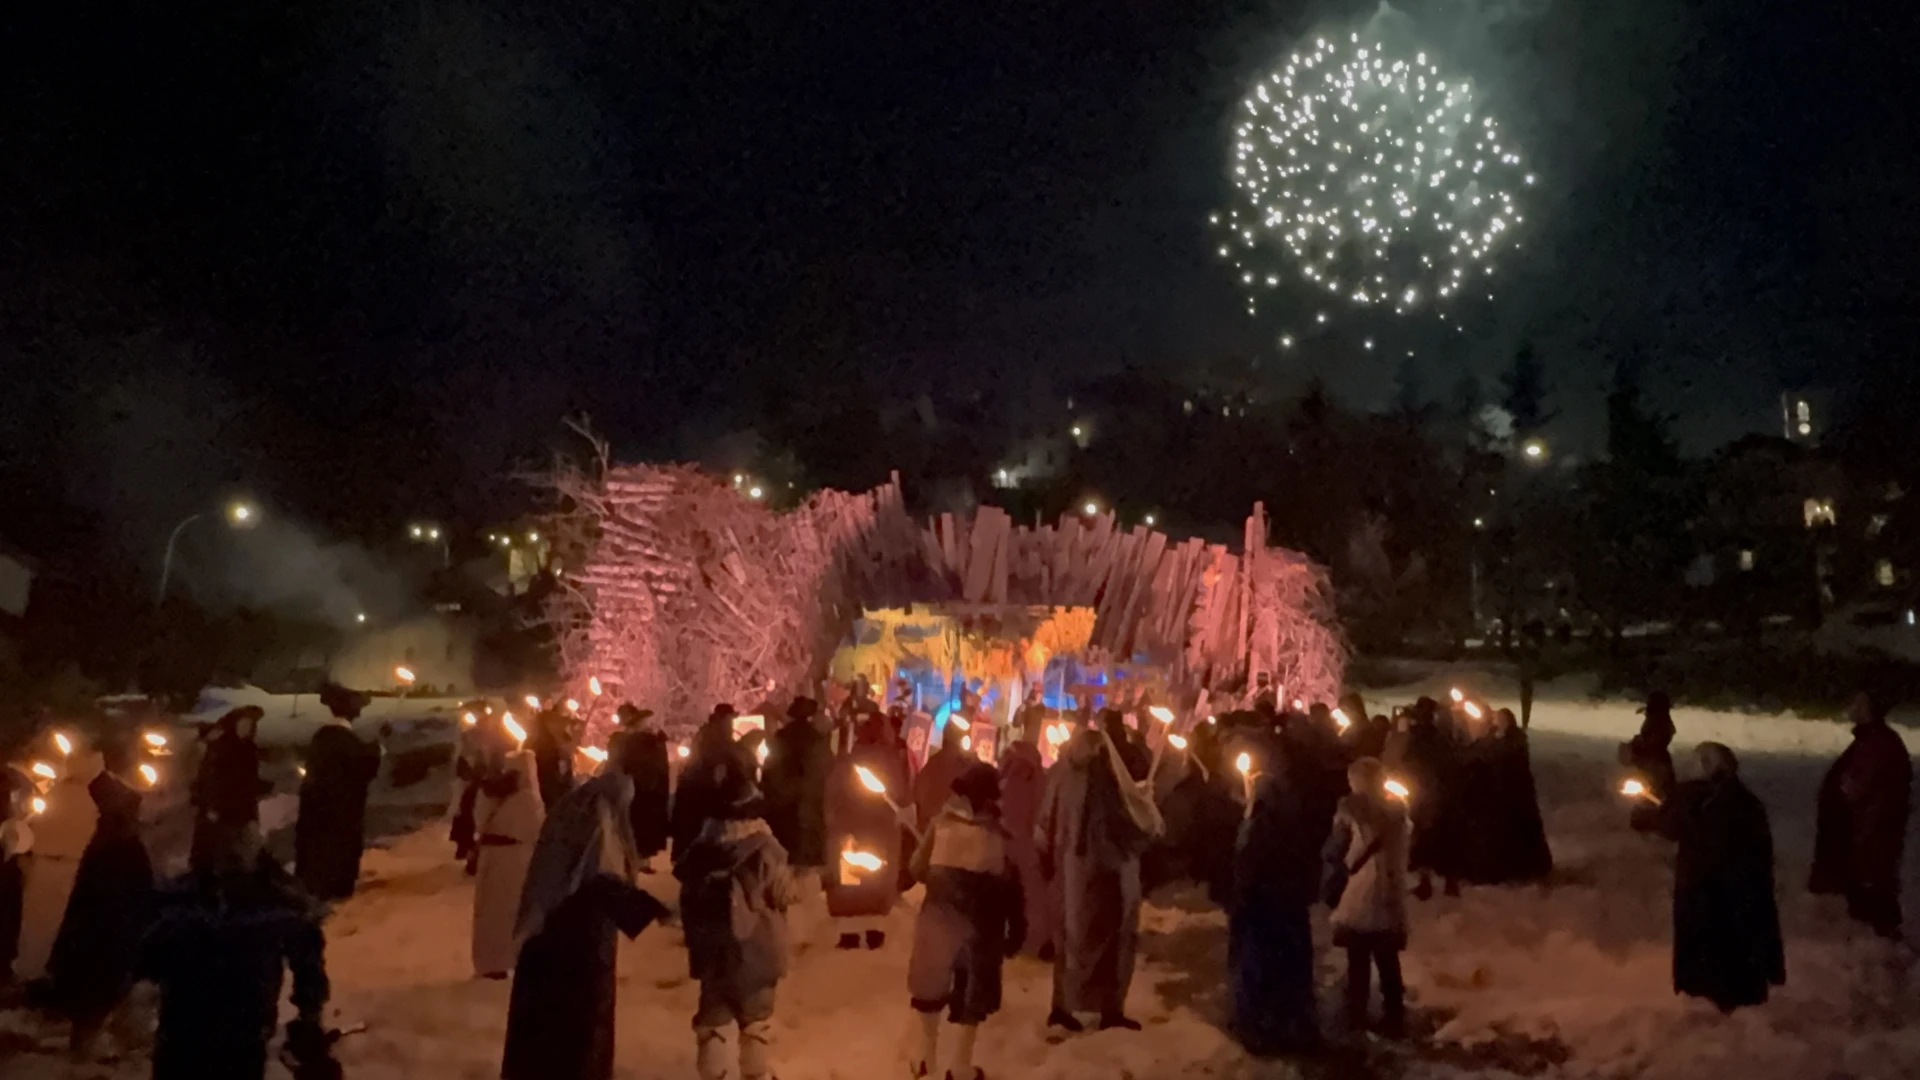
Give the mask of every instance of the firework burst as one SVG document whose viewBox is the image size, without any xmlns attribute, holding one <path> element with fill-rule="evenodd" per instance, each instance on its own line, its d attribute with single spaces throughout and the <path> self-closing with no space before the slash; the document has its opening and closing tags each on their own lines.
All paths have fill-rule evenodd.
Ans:
<svg viewBox="0 0 1920 1080">
<path fill-rule="evenodd" d="M 1231 207 L 1211 218 L 1220 238 L 1219 255 L 1234 266 L 1253 313 L 1263 292 L 1303 289 L 1327 303 L 1403 314 L 1440 308 L 1468 294 L 1488 295 L 1496 255 L 1513 246 L 1522 217 L 1518 195 L 1535 181 L 1494 119 L 1477 108 L 1470 83 L 1443 75 L 1424 53 L 1400 58 L 1354 35 L 1346 46 L 1322 38 L 1257 83 L 1239 105 L 1233 138 Z M 1292 348 L 1297 332 L 1288 329 L 1279 337 L 1283 348 Z M 1324 309 L 1305 328 L 1327 323 Z"/>
</svg>

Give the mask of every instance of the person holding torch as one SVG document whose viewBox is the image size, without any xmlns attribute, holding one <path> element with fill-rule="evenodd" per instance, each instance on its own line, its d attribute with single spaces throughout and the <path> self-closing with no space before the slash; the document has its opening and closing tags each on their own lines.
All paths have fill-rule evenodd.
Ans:
<svg viewBox="0 0 1920 1080">
<path fill-rule="evenodd" d="M 1404 989 L 1399 956 L 1407 944 L 1408 919 L 1406 903 L 1410 839 L 1406 801 L 1420 798 L 1420 790 L 1401 785 L 1407 797 L 1389 791 L 1387 774 L 1378 759 L 1362 758 L 1347 769 L 1350 793 L 1341 800 L 1324 853 L 1329 868 L 1325 897 L 1332 907 L 1333 945 L 1346 951 L 1347 960 L 1346 1006 L 1350 1025 L 1354 1032 L 1368 1030 L 1372 971 L 1379 970 L 1383 1003 L 1381 1033 L 1393 1038 L 1404 1032 Z"/>
<path fill-rule="evenodd" d="M 484 762 L 477 777 L 474 809 L 476 863 L 470 955 L 476 976 L 488 979 L 506 979 L 518 956 L 514 933 L 520 898 L 547 813 L 539 790 L 536 759 L 525 747 L 525 729 L 507 712 L 498 724 L 489 724 L 483 730 Z"/>
<path fill-rule="evenodd" d="M 901 891 L 903 830 L 913 831 L 915 818 L 913 805 L 903 802 L 908 785 L 905 763 L 887 717 L 869 712 L 855 730 L 855 745 L 832 764 L 826 791 L 826 854 L 830 860 L 824 882 L 829 916 L 836 922 L 839 949 L 878 949 L 885 944 L 884 920 L 895 904 Z"/>
</svg>

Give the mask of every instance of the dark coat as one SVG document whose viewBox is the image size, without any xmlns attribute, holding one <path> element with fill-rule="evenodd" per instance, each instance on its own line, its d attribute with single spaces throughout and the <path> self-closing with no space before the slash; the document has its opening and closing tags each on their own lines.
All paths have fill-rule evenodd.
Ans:
<svg viewBox="0 0 1920 1080">
<path fill-rule="evenodd" d="M 634 795 L 629 814 L 637 852 L 644 858 L 657 854 L 668 846 L 671 794 L 671 777 L 666 736 L 662 733 L 646 730 L 622 730 L 614 733 L 609 742 L 609 755 L 614 765 L 633 780 Z"/>
<path fill-rule="evenodd" d="M 1674 986 L 1677 993 L 1707 998 L 1724 1010 L 1766 1002 L 1770 987 L 1785 984 L 1784 952 L 1774 889 L 1772 840 L 1765 806 L 1734 776 L 1680 783 L 1662 808 L 1660 831 L 1679 843 L 1674 890 Z"/>
<path fill-rule="evenodd" d="M 652 895 L 610 875 L 600 873 L 551 910 L 538 933 L 523 944 L 513 974 L 501 1080 L 608 1080 L 613 1075 L 615 1028 L 617 934 L 635 936 L 667 911 Z"/>
<path fill-rule="evenodd" d="M 898 898 L 907 860 L 903 852 L 902 829 L 895 812 L 882 797 L 866 790 L 857 779 L 857 767 L 865 766 L 881 779 L 897 803 L 908 786 L 906 766 L 898 748 L 875 742 L 862 743 L 834 761 L 826 793 L 827 847 L 835 861 L 827 867 L 826 896 L 830 915 L 837 918 L 882 916 L 891 910 Z M 865 872 L 849 867 L 839 858 L 848 845 L 879 856 L 887 864 L 880 872 Z"/>
<path fill-rule="evenodd" d="M 1251 1054 L 1263 1056 L 1312 1048 L 1319 1040 L 1314 989 L 1314 957 L 1310 910 L 1319 893 L 1322 843 L 1300 787 L 1276 774 L 1260 781 L 1252 811 L 1239 828 L 1235 850 L 1234 895 L 1229 910 L 1228 966 L 1233 1002 L 1232 1031 Z"/>
<path fill-rule="evenodd" d="M 191 848 L 195 855 L 204 857 L 227 847 L 245 826 L 258 822 L 258 800 L 272 788 L 259 777 L 260 751 L 255 741 L 224 733 L 208 743 L 190 793 L 196 816 Z"/>
<path fill-rule="evenodd" d="M 353 895 L 365 843 L 365 823 L 368 792 L 379 772 L 381 757 L 380 745 L 363 741 L 347 726 L 330 723 L 315 733 L 307 754 L 294 835 L 296 874 L 309 894 L 320 901 L 337 901 Z"/>
<path fill-rule="evenodd" d="M 536 770 L 543 806 L 555 806 L 574 786 L 574 748 L 561 734 L 556 719 L 543 716 L 529 740 L 528 747 L 535 755 Z"/>
<path fill-rule="evenodd" d="M 88 785 L 100 813 L 97 827 L 81 859 L 74 884 L 48 966 L 56 1005 L 71 1017 L 101 1019 L 119 1002 L 131 985 L 139 948 L 151 918 L 154 884 L 152 865 L 139 833 L 139 795 L 113 775 L 104 772 Z"/>
<path fill-rule="evenodd" d="M 268 1043 L 277 1025 L 284 966 L 292 970 L 292 1003 L 302 1015 L 317 1017 L 329 996 L 319 911 L 285 872 L 264 855 L 252 876 L 224 883 L 210 876 L 189 876 L 160 891 L 156 918 L 141 947 L 137 974 L 160 988 L 160 1014 L 153 1055 L 153 1080 L 260 1080 L 265 1071 Z"/>
<path fill-rule="evenodd" d="M 1664 802 L 1677 784 L 1676 775 L 1670 751 L 1675 729 L 1670 717 L 1663 711 L 1654 711 L 1647 716 L 1640 731 L 1623 749 L 1623 762 L 1637 773 L 1654 799 Z M 1651 832 L 1659 829 L 1660 811 L 1654 800 L 1636 800 L 1630 814 L 1631 826 L 1637 830 Z"/>
<path fill-rule="evenodd" d="M 768 759 L 762 771 L 761 786 L 765 796 L 768 823 L 794 866 L 815 867 L 827 865 L 826 816 L 826 789 L 834 757 L 829 736 L 817 730 L 809 720 L 792 720 L 771 738 Z"/>
<path fill-rule="evenodd" d="M 1465 823 L 1462 802 L 1465 786 L 1452 739 L 1438 723 L 1415 722 L 1405 734 L 1400 750 L 1398 766 L 1411 790 L 1420 794 L 1412 801 L 1411 814 L 1413 832 L 1409 866 L 1411 870 L 1437 872 L 1450 877 L 1459 871 L 1459 843 Z"/>
<path fill-rule="evenodd" d="M 788 945 L 786 910 L 800 899 L 785 852 L 763 820 L 714 821 L 675 863 L 674 874 L 682 884 L 681 907 L 691 976 L 703 984 L 717 984 L 729 1000 L 741 1000 L 777 985 L 786 972 Z"/>
<path fill-rule="evenodd" d="M 1499 884 L 1537 880 L 1551 873 L 1554 861 L 1545 834 L 1526 734 L 1517 727 L 1505 734 L 1488 734 L 1462 750 L 1460 768 L 1463 826 L 1458 863 L 1462 880 L 1477 884 Z"/>
<path fill-rule="evenodd" d="M 1814 860 L 1808 888 L 1816 894 L 1846 894 L 1855 916 L 1890 932 L 1899 926 L 1900 873 L 1912 785 L 1912 763 L 1900 735 L 1883 721 L 1856 726 L 1853 741 L 1826 775 L 1819 792 Z"/>
<path fill-rule="evenodd" d="M 909 995 L 923 1012 L 946 1006 L 955 1024 L 977 1025 L 1001 1008 L 1003 958 L 1017 952 L 1027 936 L 1022 881 L 1008 853 L 1009 841 L 997 818 L 976 813 L 965 799 L 956 798 L 935 820 L 917 848 L 913 860 L 914 876 L 926 884 L 926 894 L 917 918 L 908 976 Z"/>
<path fill-rule="evenodd" d="M 1059 919 L 1058 906 L 1052 890 L 1043 886 L 1034 836 L 1034 830 L 1047 783 L 1045 767 L 1039 751 L 1033 743 L 1022 740 L 1009 745 L 1001 763 L 1001 802 L 1002 824 L 1007 836 L 1007 854 L 1023 886 L 1025 936 L 1023 950 L 1032 953 L 1057 940 Z"/>
<path fill-rule="evenodd" d="M 720 729 L 708 728 L 696 740 L 693 756 L 682 769 L 672 799 L 669 829 L 673 858 L 677 861 L 699 835 L 707 822 L 719 816 L 728 800 L 715 781 L 716 768 L 730 760 L 750 776 L 756 764 Z"/>
</svg>

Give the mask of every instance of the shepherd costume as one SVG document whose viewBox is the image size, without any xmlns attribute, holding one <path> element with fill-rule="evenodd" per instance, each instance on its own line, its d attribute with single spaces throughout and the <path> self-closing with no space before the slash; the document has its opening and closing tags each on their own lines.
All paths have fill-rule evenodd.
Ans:
<svg viewBox="0 0 1920 1080">
<path fill-rule="evenodd" d="M 521 896 L 545 818 L 532 753 L 522 750 L 498 757 L 476 780 L 478 793 L 475 802 L 477 871 L 474 889 L 471 953 L 476 976 L 504 979 L 516 960 L 515 930 Z"/>
<path fill-rule="evenodd" d="M 1772 841 L 1766 808 L 1739 779 L 1733 752 L 1710 742 L 1699 749 L 1708 776 L 1678 785 L 1661 809 L 1660 830 L 1678 843 L 1674 891 L 1674 986 L 1676 993 L 1707 998 L 1724 1012 L 1766 1002 L 1770 987 L 1785 984 L 1784 953 L 1774 890 Z"/>
<path fill-rule="evenodd" d="M 22 984 L 45 977 L 53 948 L 61 927 L 82 860 L 96 830 L 99 813 L 88 786 L 105 770 L 102 755 L 93 751 L 76 751 L 68 760 L 68 772 L 51 786 L 45 798 L 47 807 L 32 823 L 33 846 L 24 869 L 21 923 L 13 973 Z"/>
<path fill-rule="evenodd" d="M 31 785 L 4 766 L 0 766 L 0 982 L 9 978 L 19 942 L 24 871 L 33 840 L 32 829 L 26 819 L 25 799 Z"/>
<path fill-rule="evenodd" d="M 98 823 L 80 861 L 67 909 L 49 962 L 53 1004 L 73 1022 L 73 1046 L 83 1048 L 131 987 L 138 951 L 150 919 L 154 887 L 152 865 L 140 835 L 140 795 L 112 774 L 102 771 L 88 786 L 98 810 Z"/>
<path fill-rule="evenodd" d="M 1056 957 L 1053 1010 L 1049 1022 L 1072 1031 L 1080 1027 L 1074 1013 L 1099 1013 L 1103 1027 L 1138 1027 L 1123 1010 L 1134 972 L 1141 898 L 1139 851 L 1132 841 L 1135 833 L 1102 732 L 1086 730 L 1063 746 L 1060 763 L 1051 774 L 1036 828 L 1037 852 L 1042 866 L 1059 884 L 1063 915 L 1062 945 Z"/>
<path fill-rule="evenodd" d="M 630 835 L 631 780 L 615 770 L 590 779 L 548 810 L 521 896 L 515 938 L 521 943 L 510 998 L 501 1080 L 610 1080 L 614 1062 L 617 934 L 633 937 L 667 912 L 662 903 L 632 883 L 641 866 Z"/>
<path fill-rule="evenodd" d="M 299 796 L 299 815 L 295 824 L 295 872 L 310 896 L 325 903 L 350 898 L 356 886 L 365 845 L 365 823 L 368 792 L 379 772 L 382 754 L 379 744 L 363 741 L 354 732 L 348 719 L 343 717 L 318 729 L 309 745 Z"/>
<path fill-rule="evenodd" d="M 1261 776 L 1251 810 L 1239 829 L 1236 847 L 1235 894 L 1229 910 L 1228 962 L 1233 1004 L 1232 1032 L 1251 1055 L 1266 1056 L 1312 1050 L 1320 1043 L 1314 989 L 1314 952 L 1310 908 L 1318 896 L 1321 849 L 1297 784 L 1282 770 Z"/>
<path fill-rule="evenodd" d="M 1900 900 L 1901 870 L 1912 783 L 1912 763 L 1901 736 L 1872 711 L 1854 729 L 1854 739 L 1826 775 L 1819 792 L 1815 853 L 1809 888 L 1813 893 L 1845 895 L 1849 914 L 1884 937 L 1899 938 L 1902 919 Z"/>
</svg>

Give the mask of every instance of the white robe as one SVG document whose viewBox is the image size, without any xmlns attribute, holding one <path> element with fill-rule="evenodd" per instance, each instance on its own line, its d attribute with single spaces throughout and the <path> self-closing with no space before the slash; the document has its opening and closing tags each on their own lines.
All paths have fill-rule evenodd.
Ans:
<svg viewBox="0 0 1920 1080">
<path fill-rule="evenodd" d="M 481 792 L 475 803 L 476 838 L 503 838 L 512 844 L 482 842 L 478 848 L 478 865 L 474 891 L 472 958 L 476 975 L 501 975 L 510 971 L 516 962 L 515 928 L 520 898 L 544 817 L 533 754 L 525 750 L 509 756 L 506 763 L 522 775 L 517 791 L 498 801 Z"/>
<path fill-rule="evenodd" d="M 47 810 L 31 820 L 33 847 L 23 864 L 22 915 L 13 974 L 23 983 L 44 977 L 68 904 L 81 859 L 95 831 L 99 813 L 87 786 L 102 771 L 103 763 L 98 753 L 81 752 L 71 757 L 67 774 L 55 782 L 46 795 Z"/>
</svg>

